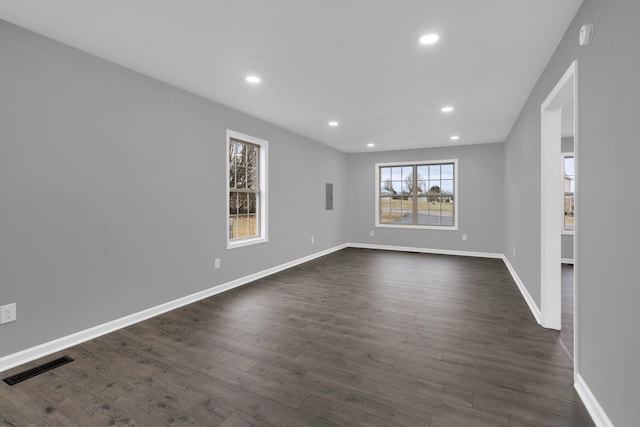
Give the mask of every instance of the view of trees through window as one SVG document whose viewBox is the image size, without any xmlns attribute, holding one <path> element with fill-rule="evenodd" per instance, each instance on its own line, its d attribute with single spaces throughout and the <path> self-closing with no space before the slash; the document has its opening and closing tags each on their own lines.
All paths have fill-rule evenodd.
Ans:
<svg viewBox="0 0 640 427">
<path fill-rule="evenodd" d="M 258 205 L 260 207 L 259 165 L 260 146 L 231 138 L 229 142 L 229 216 L 229 238 L 232 240 L 259 236 Z"/>
<path fill-rule="evenodd" d="M 438 164 L 415 164 L 384 166 L 379 166 L 379 224 L 411 225 L 455 226 L 455 196 L 454 191 L 455 185 L 455 163 L 440 163 Z"/>
</svg>

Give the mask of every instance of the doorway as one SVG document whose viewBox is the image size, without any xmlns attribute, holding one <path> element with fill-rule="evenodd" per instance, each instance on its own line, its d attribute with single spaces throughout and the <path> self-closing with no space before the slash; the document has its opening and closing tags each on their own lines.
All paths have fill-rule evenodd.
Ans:
<svg viewBox="0 0 640 427">
<path fill-rule="evenodd" d="M 544 327 L 564 332 L 558 336 L 574 341 L 564 346 L 572 354 L 575 367 L 577 358 L 577 314 L 576 310 L 577 280 L 576 274 L 578 217 L 573 209 L 577 192 L 578 160 L 577 116 L 577 62 L 575 60 L 541 105 L 541 289 L 541 305 L 542 323 Z M 573 176 L 576 180 L 567 188 L 565 169 L 566 156 L 562 155 L 563 136 L 573 138 Z M 572 251 L 574 263 L 573 268 L 563 267 L 562 260 L 566 260 L 562 248 L 562 240 L 569 234 L 566 229 L 569 211 L 573 236 Z M 563 320 L 563 278 L 565 282 L 564 299 L 564 323 Z M 567 193 L 573 200 L 567 201 Z M 572 327 L 573 331 L 569 334 L 567 329 Z M 572 286 L 567 288 L 568 280 Z M 574 313 L 566 313 L 570 309 Z"/>
</svg>

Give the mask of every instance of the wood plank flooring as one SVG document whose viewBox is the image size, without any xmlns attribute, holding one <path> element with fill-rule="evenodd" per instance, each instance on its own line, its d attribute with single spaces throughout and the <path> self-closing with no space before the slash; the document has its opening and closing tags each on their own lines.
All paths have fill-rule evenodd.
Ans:
<svg viewBox="0 0 640 427">
<path fill-rule="evenodd" d="M 2 374 L 2 378 L 66 354 L 75 361 L 12 387 L 0 382 L 0 423 L 11 426 L 176 425 L 235 426 L 589 426 L 593 424 L 572 386 L 572 366 L 553 333 L 537 325 L 501 260 L 355 249 L 345 249 L 255 282 L 121 330 Z"/>
</svg>

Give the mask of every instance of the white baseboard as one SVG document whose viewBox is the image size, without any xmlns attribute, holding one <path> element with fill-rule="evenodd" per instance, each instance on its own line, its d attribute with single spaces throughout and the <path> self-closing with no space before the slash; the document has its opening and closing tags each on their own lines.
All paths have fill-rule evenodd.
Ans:
<svg viewBox="0 0 640 427">
<path fill-rule="evenodd" d="M 563 264 L 569 264 L 573 265 L 574 264 L 574 260 L 573 259 L 563 258 L 561 260 L 562 265 Z"/>
<path fill-rule="evenodd" d="M 614 425 L 608 417 L 603 409 L 580 374 L 576 372 L 574 387 L 592 418 L 597 427 L 614 427 Z"/>
<path fill-rule="evenodd" d="M 0 358 L 0 372 L 10 369 L 98 337 L 181 307 L 246 284 L 295 266 L 345 248 L 348 246 L 343 244 L 252 274 L 166 303 L 87 329 Z"/>
<path fill-rule="evenodd" d="M 524 284 L 521 280 L 513 267 L 506 256 L 502 254 L 502 258 L 506 266 L 509 271 L 529 308 L 531 312 L 536 320 L 538 324 L 542 325 L 541 318 L 541 311 L 538 307 L 526 288 Z"/>
<path fill-rule="evenodd" d="M 435 254 L 447 255 L 464 256 L 472 257 L 493 258 L 503 259 L 503 254 L 484 252 L 462 251 L 453 250 L 437 249 L 413 247 L 380 245 L 376 244 L 354 243 L 348 243 L 347 247 L 366 249 L 387 250 L 394 251 L 411 252 Z"/>
</svg>

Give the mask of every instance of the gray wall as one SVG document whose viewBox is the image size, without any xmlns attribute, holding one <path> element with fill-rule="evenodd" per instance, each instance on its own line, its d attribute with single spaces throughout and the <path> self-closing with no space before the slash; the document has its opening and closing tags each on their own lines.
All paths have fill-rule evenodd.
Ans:
<svg viewBox="0 0 640 427">
<path fill-rule="evenodd" d="M 0 326 L 0 357 L 277 265 L 344 243 L 344 215 L 346 204 L 346 155 L 264 122 L 0 21 L 0 201 L 0 304 L 17 302 L 18 321 Z M 225 229 L 225 134 L 227 128 L 269 140 L 269 243 L 227 251 Z M 324 211 L 325 181 L 334 183 L 334 211 Z M 221 257 L 222 269 L 213 271 L 213 258 Z"/>
<path fill-rule="evenodd" d="M 573 234 L 563 234 L 561 237 L 561 255 L 562 259 L 567 260 L 574 260 L 574 238 Z M 565 137 L 561 139 L 561 153 L 569 153 L 574 151 L 574 137 Z"/>
<path fill-rule="evenodd" d="M 635 259 L 640 251 L 638 228 L 635 224 L 639 206 L 638 198 L 629 198 L 627 183 L 637 182 L 636 163 L 640 156 L 638 108 L 640 97 L 640 57 L 638 53 L 637 19 L 640 15 L 640 3 L 636 0 L 615 0 L 609 1 L 585 0 L 574 20 L 531 94 L 505 144 L 505 179 L 506 215 L 505 246 L 510 260 L 536 303 L 540 301 L 540 106 L 574 59 L 578 59 L 578 132 L 576 142 L 578 177 L 577 217 L 578 221 L 576 263 L 577 280 L 578 370 L 612 421 L 617 426 L 635 426 L 640 418 L 637 390 L 640 379 L 640 342 L 637 329 L 640 324 L 640 298 Z M 594 23 L 594 37 L 591 46 L 581 47 L 577 44 L 579 27 L 586 23 Z M 608 194 L 607 200 L 626 200 L 629 204 L 609 215 L 602 213 L 603 194 Z M 517 256 L 512 256 L 511 247 L 517 247 Z"/>
<path fill-rule="evenodd" d="M 349 155 L 349 166 L 348 179 L 350 191 L 347 220 L 349 242 L 449 250 L 503 253 L 503 217 L 504 207 L 502 195 L 504 160 L 502 143 L 413 150 L 379 152 Z M 375 163 L 390 162 L 451 159 L 458 158 L 459 187 L 458 191 L 459 215 L 458 231 L 422 230 L 375 227 Z M 469 235 L 467 241 L 462 241 L 462 233 Z M 370 237 L 370 230 L 375 230 L 375 237 Z"/>
</svg>

